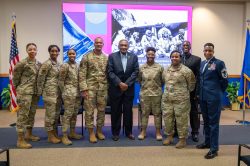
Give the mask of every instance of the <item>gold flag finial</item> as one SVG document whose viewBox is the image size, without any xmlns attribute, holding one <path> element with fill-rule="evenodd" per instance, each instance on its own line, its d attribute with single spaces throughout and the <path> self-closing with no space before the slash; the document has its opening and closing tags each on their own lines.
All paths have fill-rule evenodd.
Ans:
<svg viewBox="0 0 250 166">
<path fill-rule="evenodd" d="M 250 28 L 250 19 L 247 19 L 246 21 L 246 25 L 249 30 Z"/>
<path fill-rule="evenodd" d="M 16 15 L 13 11 L 12 16 L 13 21 L 15 21 L 16 17 Z"/>
</svg>

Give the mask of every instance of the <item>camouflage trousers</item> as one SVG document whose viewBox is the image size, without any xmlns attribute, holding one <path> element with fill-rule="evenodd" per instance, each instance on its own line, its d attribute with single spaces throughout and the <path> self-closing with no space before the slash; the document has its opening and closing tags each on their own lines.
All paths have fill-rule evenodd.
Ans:
<svg viewBox="0 0 250 166">
<path fill-rule="evenodd" d="M 34 120 L 36 112 L 37 106 L 37 104 L 39 100 L 39 96 L 35 95 L 23 95 L 17 94 L 17 103 L 20 108 L 17 114 L 17 126 L 16 128 L 17 132 L 23 132 L 25 131 L 27 127 L 33 127 L 34 125 Z"/>
<path fill-rule="evenodd" d="M 65 96 L 63 97 L 64 105 L 64 114 L 62 120 L 62 132 L 68 132 L 66 131 L 70 128 L 69 127 L 73 129 L 75 128 L 77 119 L 77 115 L 80 107 L 80 97 L 70 96 Z"/>
<path fill-rule="evenodd" d="M 53 97 L 44 96 L 43 98 L 44 102 L 45 110 L 46 108 L 45 117 L 45 127 L 47 131 L 57 130 L 58 122 L 60 114 L 61 104 L 61 99 L 58 95 L 57 97 L 51 96 Z"/>
<path fill-rule="evenodd" d="M 142 115 L 141 124 L 142 128 L 147 128 L 149 115 L 151 111 L 154 116 L 154 123 L 156 128 L 160 128 L 161 126 L 161 96 L 142 96 L 141 95 L 140 100 Z"/>
<path fill-rule="evenodd" d="M 85 113 L 85 117 L 86 127 L 89 128 L 93 128 L 94 126 L 94 111 L 96 108 L 97 112 L 97 117 L 96 122 L 98 127 L 100 127 L 104 126 L 105 116 L 105 110 L 107 102 L 107 90 L 99 90 L 95 91 L 91 90 L 88 90 L 88 98 L 86 99 L 84 99 L 84 107 L 86 111 Z"/>
<path fill-rule="evenodd" d="M 162 105 L 163 117 L 165 124 L 165 128 L 167 135 L 173 135 L 174 133 L 174 127 L 175 123 L 174 122 L 176 119 L 176 125 L 179 138 L 186 138 L 188 135 L 188 129 L 189 115 L 191 107 L 190 100 L 177 101 L 175 100 L 162 99 Z"/>
</svg>

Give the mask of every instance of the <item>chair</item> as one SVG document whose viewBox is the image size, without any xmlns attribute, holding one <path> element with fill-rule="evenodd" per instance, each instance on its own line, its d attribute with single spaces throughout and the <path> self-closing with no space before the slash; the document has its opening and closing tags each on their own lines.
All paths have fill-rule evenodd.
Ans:
<svg viewBox="0 0 250 166">
<path fill-rule="evenodd" d="M 241 147 L 242 147 L 246 148 L 250 150 L 250 146 L 249 146 L 245 144 L 239 144 L 238 151 L 238 166 L 240 166 L 240 161 L 242 161 L 248 166 L 250 166 L 250 155 L 242 155 L 241 152 Z"/>
<path fill-rule="evenodd" d="M 142 114 L 141 105 L 142 104 L 138 103 L 138 129 L 142 129 L 141 128 Z M 161 114 L 161 130 L 162 128 L 162 112 Z M 150 115 L 153 115 L 151 110 Z"/>
<path fill-rule="evenodd" d="M 105 114 L 107 114 L 111 115 L 111 106 L 109 98 L 108 97 L 106 106 L 105 110 Z"/>
<path fill-rule="evenodd" d="M 200 106 L 201 105 L 197 103 L 197 107 L 196 105 L 198 112 L 198 119 L 200 123 L 200 125 L 204 125 L 204 123 L 203 121 L 202 124 L 200 120 L 202 115 L 202 114 Z M 202 132 L 204 136 L 205 133 L 204 126 L 203 127 L 203 131 Z"/>
<path fill-rule="evenodd" d="M 81 129 L 82 135 L 84 135 L 83 132 L 84 134 L 83 120 L 84 119 L 83 114 L 84 110 L 85 112 L 84 107 L 84 100 L 82 97 L 81 102 L 81 106 L 78 112 L 78 115 L 81 114 Z"/>
<path fill-rule="evenodd" d="M 84 120 L 83 113 L 85 111 L 84 108 L 84 100 L 85 99 L 81 98 L 81 103 L 78 113 L 78 115 L 81 114 L 81 130 L 82 136 L 84 132 L 83 121 Z M 61 116 L 65 115 L 64 114 L 64 110 L 65 112 L 63 101 L 62 103 L 60 113 Z M 60 123 L 60 118 L 59 121 Z"/>
<path fill-rule="evenodd" d="M 6 152 L 6 161 L 0 161 L 0 166 L 9 166 L 10 165 L 9 160 L 9 149 L 1 149 L 0 152 L 0 154 Z"/>
</svg>

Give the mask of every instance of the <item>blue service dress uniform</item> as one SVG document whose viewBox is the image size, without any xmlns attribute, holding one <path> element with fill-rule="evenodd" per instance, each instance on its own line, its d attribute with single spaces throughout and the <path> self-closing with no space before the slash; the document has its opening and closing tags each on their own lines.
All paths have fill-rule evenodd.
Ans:
<svg viewBox="0 0 250 166">
<path fill-rule="evenodd" d="M 203 118 L 204 122 L 205 140 L 205 144 L 210 147 L 210 151 L 215 152 L 217 152 L 219 149 L 218 141 L 219 137 L 219 122 L 221 113 L 223 92 L 224 93 L 226 89 L 228 84 L 228 79 L 227 81 L 228 76 L 226 68 L 224 62 L 214 57 L 213 56 L 210 60 L 206 60 L 201 62 L 200 73 L 200 96 L 199 94 L 200 101 L 200 105 Z"/>
</svg>

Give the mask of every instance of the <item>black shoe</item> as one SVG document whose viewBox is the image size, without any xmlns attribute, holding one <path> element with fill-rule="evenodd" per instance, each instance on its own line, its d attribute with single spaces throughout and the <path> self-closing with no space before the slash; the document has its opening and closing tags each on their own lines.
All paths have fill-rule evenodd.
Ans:
<svg viewBox="0 0 250 166">
<path fill-rule="evenodd" d="M 129 138 L 131 140 L 135 140 L 135 139 L 134 135 L 130 134 L 126 136 L 128 137 L 126 138 Z"/>
<path fill-rule="evenodd" d="M 201 144 L 197 145 L 196 148 L 199 149 L 209 149 L 210 147 L 211 146 L 204 143 Z"/>
<path fill-rule="evenodd" d="M 206 160 L 207 159 L 212 159 L 216 157 L 217 155 L 218 157 L 218 155 L 217 151 L 210 151 L 204 156 Z"/>
<path fill-rule="evenodd" d="M 119 140 L 119 136 L 115 135 L 112 136 L 113 141 L 118 141 Z"/>
<path fill-rule="evenodd" d="M 199 142 L 198 134 L 192 134 L 192 140 L 195 142 Z"/>
</svg>

